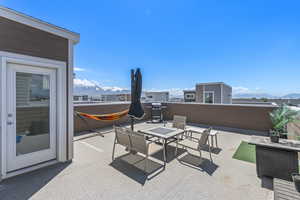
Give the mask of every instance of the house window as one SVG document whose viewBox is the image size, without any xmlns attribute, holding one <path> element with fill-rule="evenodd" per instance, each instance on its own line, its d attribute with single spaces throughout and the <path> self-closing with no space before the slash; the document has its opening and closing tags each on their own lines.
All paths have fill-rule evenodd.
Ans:
<svg viewBox="0 0 300 200">
<path fill-rule="evenodd" d="M 186 99 L 194 99 L 195 97 L 195 95 L 193 94 L 186 94 Z"/>
<path fill-rule="evenodd" d="M 214 102 L 214 92 L 212 91 L 206 91 L 205 94 L 205 103 L 209 103 L 213 104 Z"/>
</svg>

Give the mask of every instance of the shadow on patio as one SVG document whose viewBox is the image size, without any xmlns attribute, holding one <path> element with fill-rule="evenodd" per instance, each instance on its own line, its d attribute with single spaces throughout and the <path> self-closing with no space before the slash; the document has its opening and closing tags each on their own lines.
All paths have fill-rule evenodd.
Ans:
<svg viewBox="0 0 300 200">
<path fill-rule="evenodd" d="M 8 199 L 19 200 L 30 199 L 33 195 L 39 191 L 44 187 L 55 177 L 59 174 L 71 164 L 72 163 L 68 162 L 66 163 L 62 163 L 51 166 L 41 169 L 25 174 L 14 177 L 3 181 L 0 185 L 0 198 L 1 200 Z"/>
<path fill-rule="evenodd" d="M 210 161 L 209 159 L 201 157 L 189 153 L 178 159 L 178 160 L 180 163 L 189 167 L 199 170 L 203 172 L 205 172 L 211 176 L 212 176 L 214 172 L 218 169 L 219 166 Z"/>
</svg>

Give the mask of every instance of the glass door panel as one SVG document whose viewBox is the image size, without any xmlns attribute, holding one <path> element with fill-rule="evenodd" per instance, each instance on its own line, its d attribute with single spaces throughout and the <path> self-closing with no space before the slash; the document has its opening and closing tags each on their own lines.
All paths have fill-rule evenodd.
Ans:
<svg viewBox="0 0 300 200">
<path fill-rule="evenodd" d="M 49 122 L 50 92 L 50 79 L 49 75 L 33 74 L 30 73 L 16 72 L 16 156 L 20 155 L 34 152 L 50 148 Z"/>
</svg>

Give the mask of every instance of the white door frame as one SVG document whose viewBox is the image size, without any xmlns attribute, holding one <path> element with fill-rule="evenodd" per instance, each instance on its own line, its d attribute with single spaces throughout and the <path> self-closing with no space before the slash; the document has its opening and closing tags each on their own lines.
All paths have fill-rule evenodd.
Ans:
<svg viewBox="0 0 300 200">
<path fill-rule="evenodd" d="M 8 86 L 6 82 L 7 70 L 7 63 L 14 63 L 23 65 L 36 66 L 41 68 L 45 68 L 56 69 L 57 73 L 57 117 L 57 146 L 57 162 L 63 162 L 67 160 L 67 129 L 66 131 L 67 116 L 66 109 L 67 111 L 66 90 L 67 86 L 66 67 L 66 63 L 59 61 L 35 57 L 12 53 L 0 51 L 0 94 L 1 112 L 0 121 L 1 119 L 0 146 L 1 151 L 0 160 L 0 170 L 1 168 L 0 180 L 9 177 L 9 175 L 7 172 L 7 149 L 6 145 L 7 121 L 7 108 L 6 110 L 7 102 L 6 95 Z"/>
<path fill-rule="evenodd" d="M 57 132 L 57 119 L 56 112 L 57 114 L 56 91 L 57 85 L 56 77 L 57 71 L 56 69 L 44 68 L 32 66 L 26 66 L 18 64 L 13 64 L 12 63 L 12 67 L 10 61 L 7 70 L 7 113 L 13 114 L 9 118 L 12 124 L 6 127 L 6 132 L 7 144 L 8 144 L 6 153 L 7 157 L 7 171 L 11 172 L 24 168 L 35 165 L 38 163 L 46 162 L 57 158 L 56 138 Z M 16 137 L 17 130 L 16 126 L 17 120 L 16 111 L 17 107 L 16 100 L 16 73 L 18 72 L 42 75 L 48 75 L 49 79 L 50 97 L 49 106 L 50 110 L 49 115 L 49 135 L 50 139 L 49 144 L 49 148 L 31 152 L 21 155 L 17 155 L 16 150 L 17 150 Z"/>
</svg>

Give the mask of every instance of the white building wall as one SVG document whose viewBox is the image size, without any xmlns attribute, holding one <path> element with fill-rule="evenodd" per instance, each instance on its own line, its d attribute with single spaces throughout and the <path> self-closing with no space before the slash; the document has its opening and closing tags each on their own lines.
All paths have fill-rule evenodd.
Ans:
<svg viewBox="0 0 300 200">
<path fill-rule="evenodd" d="M 169 92 L 146 92 L 145 94 L 145 98 L 146 102 L 165 102 L 169 101 Z"/>
</svg>

